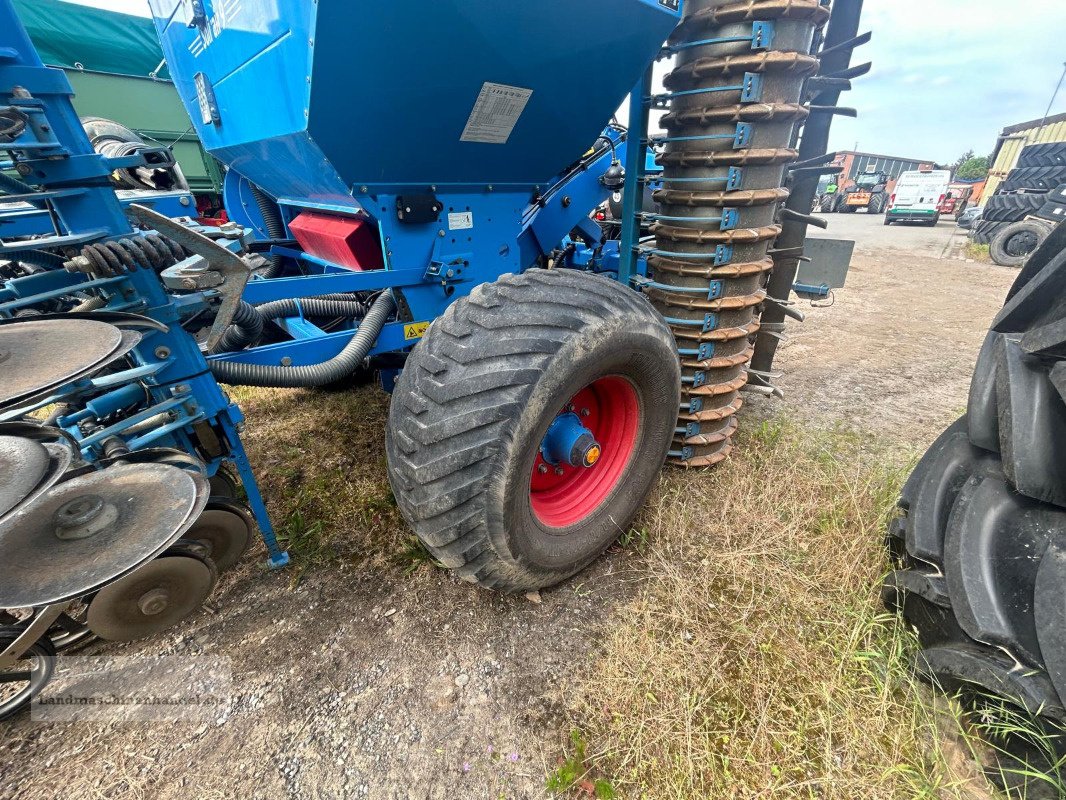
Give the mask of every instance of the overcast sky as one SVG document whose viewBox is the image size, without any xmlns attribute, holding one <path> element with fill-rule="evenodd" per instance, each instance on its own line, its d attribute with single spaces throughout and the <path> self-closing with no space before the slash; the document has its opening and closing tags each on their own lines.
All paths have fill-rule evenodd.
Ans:
<svg viewBox="0 0 1066 800">
<path fill-rule="evenodd" d="M 1043 117 L 1066 61 L 1066 0 L 865 0 L 863 30 L 873 30 L 874 42 L 859 50 L 853 63 L 874 62 L 873 72 L 855 82 L 855 90 L 845 95 L 841 103 L 859 109 L 859 119 L 836 118 L 830 147 L 838 150 L 858 147 L 864 151 L 950 163 L 969 148 L 982 155 L 992 152 L 998 132 L 1006 126 Z M 86 5 L 147 15 L 147 0 L 75 0 Z M 1066 86 L 1052 108 L 1052 114 L 1066 112 Z"/>
</svg>

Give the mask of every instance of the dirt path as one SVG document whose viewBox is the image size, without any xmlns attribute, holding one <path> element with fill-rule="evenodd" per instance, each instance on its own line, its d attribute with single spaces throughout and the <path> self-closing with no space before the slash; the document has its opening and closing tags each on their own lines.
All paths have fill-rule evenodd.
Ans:
<svg viewBox="0 0 1066 800">
<path fill-rule="evenodd" d="M 579 577 L 543 595 L 543 602 L 498 596 L 459 583 L 443 572 L 424 568 L 407 577 L 400 568 L 377 570 L 336 565 L 310 570 L 297 590 L 290 589 L 291 574 L 263 572 L 258 551 L 222 581 L 211 608 L 166 637 L 126 646 L 96 646 L 99 653 L 225 656 L 232 661 L 235 703 L 210 724 L 108 726 L 35 724 L 25 718 L 8 725 L 0 743 L 0 798 L 281 798 L 538 798 L 566 739 L 565 683 L 597 643 L 597 632 L 627 590 L 625 553 L 610 554 Z M 869 233 L 874 246 L 859 244 L 849 288 L 838 293 L 835 306 L 813 312 L 781 352 L 788 407 L 815 425 L 849 424 L 914 446 L 930 440 L 965 404 L 969 374 L 985 330 L 1015 273 L 995 267 L 936 259 L 940 230 L 932 240 L 907 232 L 905 249 L 885 250 L 882 233 L 865 230 L 880 221 L 855 216 L 848 221 L 860 238 Z M 355 452 L 380 449 L 380 430 L 353 431 Z M 368 391 L 351 400 L 383 409 L 381 394 Z M 775 413 L 780 407 L 757 401 L 749 414 Z"/>
<path fill-rule="evenodd" d="M 855 256 L 845 290 L 837 292 L 833 307 L 807 310 L 807 322 L 789 328 L 790 342 L 782 347 L 775 368 L 784 374 L 779 383 L 786 393 L 786 403 L 800 417 L 821 424 L 838 422 L 879 433 L 902 444 L 926 445 L 964 410 L 973 367 L 986 331 L 1016 275 L 1016 270 L 940 257 L 956 251 L 958 237 L 951 222 L 943 222 L 935 229 L 911 226 L 883 226 L 879 217 L 830 215 L 831 228 L 824 234 L 857 240 Z"/>
</svg>

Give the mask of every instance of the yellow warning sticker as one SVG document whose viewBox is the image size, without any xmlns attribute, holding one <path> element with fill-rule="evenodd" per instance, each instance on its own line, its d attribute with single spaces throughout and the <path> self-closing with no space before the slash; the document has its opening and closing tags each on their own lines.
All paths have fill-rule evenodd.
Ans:
<svg viewBox="0 0 1066 800">
<path fill-rule="evenodd" d="M 430 324 L 429 322 L 422 322 L 404 325 L 405 339 L 410 340 L 419 339 L 423 337 L 428 329 Z"/>
</svg>

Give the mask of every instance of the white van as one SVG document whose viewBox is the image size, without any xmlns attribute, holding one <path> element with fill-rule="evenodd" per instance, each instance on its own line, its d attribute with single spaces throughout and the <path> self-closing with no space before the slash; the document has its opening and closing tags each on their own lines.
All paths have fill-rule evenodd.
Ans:
<svg viewBox="0 0 1066 800">
<path fill-rule="evenodd" d="M 935 226 L 939 220 L 941 204 L 946 197 L 951 180 L 951 172 L 946 170 L 907 171 L 901 174 L 891 195 L 884 222 L 886 226 L 898 221 L 922 221 L 931 226 Z"/>
</svg>

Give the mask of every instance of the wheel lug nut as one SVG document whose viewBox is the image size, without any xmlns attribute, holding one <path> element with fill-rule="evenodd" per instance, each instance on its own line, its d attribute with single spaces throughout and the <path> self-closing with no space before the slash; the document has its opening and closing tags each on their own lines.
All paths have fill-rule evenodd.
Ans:
<svg viewBox="0 0 1066 800">
<path fill-rule="evenodd" d="M 555 469 L 555 473 L 557 476 L 561 476 L 564 474 L 564 470 L 561 466 L 557 466 Z"/>
<path fill-rule="evenodd" d="M 590 416 L 590 410 L 587 408 L 582 408 L 580 413 L 582 417 L 586 417 Z"/>
<path fill-rule="evenodd" d="M 538 472 L 541 474 L 546 474 L 548 471 L 548 467 L 544 464 L 540 464 L 538 467 Z"/>
</svg>

